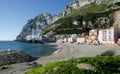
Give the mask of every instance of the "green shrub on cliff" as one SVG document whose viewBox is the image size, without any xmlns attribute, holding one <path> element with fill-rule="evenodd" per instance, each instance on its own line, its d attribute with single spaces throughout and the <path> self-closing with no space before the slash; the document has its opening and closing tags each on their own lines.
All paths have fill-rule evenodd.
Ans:
<svg viewBox="0 0 120 74">
<path fill-rule="evenodd" d="M 30 71 L 24 74 L 119 74 L 120 72 L 120 56 L 98 56 L 96 57 L 91 57 L 77 58 L 73 58 L 67 61 L 63 61 L 50 63 L 42 67 L 38 67 L 33 69 Z M 78 67 L 79 66 L 81 67 Z M 92 69 L 89 69 L 90 68 Z"/>
</svg>

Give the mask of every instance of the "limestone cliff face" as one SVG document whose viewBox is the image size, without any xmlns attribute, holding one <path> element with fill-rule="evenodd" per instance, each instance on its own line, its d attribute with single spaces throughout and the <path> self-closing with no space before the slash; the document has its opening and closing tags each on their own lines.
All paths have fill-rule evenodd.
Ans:
<svg viewBox="0 0 120 74">
<path fill-rule="evenodd" d="M 60 16 L 50 14 L 44 13 L 42 14 L 41 14 L 38 16 L 37 16 L 34 18 L 28 21 L 28 22 L 23 28 L 20 34 L 17 36 L 16 40 L 20 41 L 24 41 L 26 36 L 29 35 L 31 35 L 31 31 L 34 30 L 40 29 L 41 30 L 45 28 L 43 27 L 49 26 L 47 25 L 51 24 L 60 18 Z"/>
<path fill-rule="evenodd" d="M 116 11 L 113 16 L 114 17 L 114 21 L 112 22 L 114 22 L 113 26 L 118 27 L 120 28 L 120 10 L 118 11 Z"/>
<path fill-rule="evenodd" d="M 46 14 L 45 12 L 45 14 L 41 14 L 38 16 L 37 16 L 34 18 L 28 21 L 28 22 L 23 28 L 21 32 L 17 37 L 17 40 L 22 41 L 24 41 L 26 36 L 28 35 L 32 35 L 31 33 L 33 29 L 35 31 L 42 30 L 47 26 L 53 23 L 59 19 L 60 18 L 65 16 L 69 14 L 73 11 L 78 9 L 86 5 L 92 4 L 101 5 L 110 5 L 114 4 L 118 2 L 120 2 L 120 0 L 74 0 L 73 2 L 67 5 L 65 9 L 62 13 L 63 16 L 59 15 Z M 119 25 L 119 27 L 120 27 L 119 23 L 120 25 L 119 19 L 120 15 L 120 11 L 119 11 L 115 13 L 114 16 L 114 26 Z M 116 7 L 115 9 L 115 7 L 105 10 L 104 12 L 110 11 L 111 10 L 120 9 L 120 6 Z M 104 16 L 103 19 L 105 19 Z M 42 32 L 38 32 L 40 33 Z M 38 34 L 40 35 L 42 34 Z"/>
<path fill-rule="evenodd" d="M 81 7 L 82 7 L 89 4 L 93 4 L 100 5 L 100 4 L 105 5 L 110 5 L 115 3 L 120 2 L 120 0 L 73 0 L 75 1 L 67 5 L 65 11 L 63 12 L 63 16 L 67 15 L 73 11 L 80 8 Z"/>
</svg>

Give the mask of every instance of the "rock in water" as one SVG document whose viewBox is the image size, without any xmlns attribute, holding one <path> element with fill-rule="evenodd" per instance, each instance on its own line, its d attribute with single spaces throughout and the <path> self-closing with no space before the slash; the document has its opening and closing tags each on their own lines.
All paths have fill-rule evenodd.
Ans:
<svg viewBox="0 0 120 74">
<path fill-rule="evenodd" d="M 31 56 L 30 56 L 22 51 L 16 50 L 12 50 L 8 51 L 0 52 L 0 65 L 7 65 L 17 63 L 27 62 L 32 60 Z"/>
</svg>

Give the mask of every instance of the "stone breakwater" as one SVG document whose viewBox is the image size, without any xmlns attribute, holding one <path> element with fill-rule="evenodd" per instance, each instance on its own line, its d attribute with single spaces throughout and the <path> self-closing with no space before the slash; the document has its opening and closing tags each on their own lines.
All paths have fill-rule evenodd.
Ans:
<svg viewBox="0 0 120 74">
<path fill-rule="evenodd" d="M 24 52 L 23 51 L 15 50 L 12 50 L 8 51 L 0 52 L 0 66 L 3 65 L 5 65 L 17 63 L 27 62 L 32 60 L 31 56 L 30 56 Z"/>
</svg>

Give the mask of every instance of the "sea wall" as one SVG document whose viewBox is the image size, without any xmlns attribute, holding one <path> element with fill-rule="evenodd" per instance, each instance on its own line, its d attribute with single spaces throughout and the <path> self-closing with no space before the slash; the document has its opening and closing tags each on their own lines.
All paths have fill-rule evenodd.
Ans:
<svg viewBox="0 0 120 74">
<path fill-rule="evenodd" d="M 8 51 L 0 52 L 0 66 L 3 65 L 5 65 L 17 63 L 27 62 L 32 60 L 31 56 L 30 56 L 24 52 L 23 51 L 15 50 L 10 50 Z"/>
</svg>

